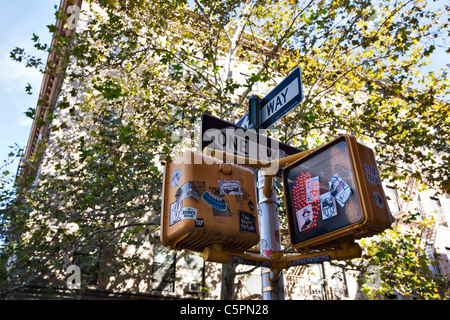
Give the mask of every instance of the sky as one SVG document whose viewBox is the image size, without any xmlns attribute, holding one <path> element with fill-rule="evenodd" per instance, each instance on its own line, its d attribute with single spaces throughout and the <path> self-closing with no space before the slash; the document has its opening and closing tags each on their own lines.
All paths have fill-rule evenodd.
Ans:
<svg viewBox="0 0 450 320">
<path fill-rule="evenodd" d="M 10 57 L 10 52 L 16 47 L 25 48 L 29 54 L 40 54 L 42 61 L 46 62 L 47 54 L 38 52 L 33 46 L 31 39 L 34 33 L 42 39 L 40 43 L 50 43 L 51 36 L 46 26 L 55 23 L 56 19 L 54 15 L 54 5 L 59 5 L 60 0 L 0 0 L 1 7 L 0 12 L 0 166 L 4 165 L 3 161 L 12 149 L 8 148 L 16 143 L 23 147 L 26 145 L 31 128 L 32 120 L 23 114 L 30 107 L 36 107 L 43 76 L 39 71 L 29 68 L 25 68 L 25 64 L 13 61 Z M 26 94 L 25 89 L 28 82 L 32 87 L 32 95 Z M 18 162 L 9 170 L 16 172 Z"/>
<path fill-rule="evenodd" d="M 50 44 L 51 36 L 46 26 L 55 23 L 54 6 L 59 4 L 61 0 L 0 0 L 1 7 L 0 12 L 0 168 L 10 151 L 9 147 L 16 143 L 22 147 L 26 146 L 31 127 L 32 121 L 23 113 L 31 107 L 36 108 L 43 75 L 34 69 L 25 68 L 25 64 L 13 61 L 10 57 L 10 52 L 16 47 L 25 48 L 29 54 L 40 54 L 42 61 L 46 62 L 47 55 L 37 51 L 33 46 L 31 39 L 34 33 L 40 37 L 42 43 Z M 432 57 L 433 63 L 430 69 L 437 71 L 447 63 L 448 55 L 442 53 L 443 49 L 438 49 Z M 26 95 L 25 88 L 28 82 L 32 87 L 33 95 Z M 17 161 L 10 169 L 15 172 L 17 165 Z"/>
</svg>

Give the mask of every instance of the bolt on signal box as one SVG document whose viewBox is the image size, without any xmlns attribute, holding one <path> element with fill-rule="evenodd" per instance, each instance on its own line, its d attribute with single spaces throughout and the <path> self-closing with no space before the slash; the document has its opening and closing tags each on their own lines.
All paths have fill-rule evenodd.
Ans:
<svg viewBox="0 0 450 320">
<path fill-rule="evenodd" d="M 336 240 L 345 239 L 357 239 L 374 235 L 380 233 L 391 226 L 392 220 L 372 149 L 357 142 L 355 137 L 348 135 L 341 136 L 311 152 L 306 156 L 285 167 L 282 173 L 284 188 L 290 238 L 292 246 L 302 253 L 314 249 L 325 249 L 339 246 Z"/>
<path fill-rule="evenodd" d="M 196 152 L 188 151 L 174 161 L 167 162 L 164 175 L 162 202 L 161 227 L 161 242 L 167 247 L 174 249 L 186 249 L 201 252 L 208 246 L 219 243 L 225 250 L 238 253 L 243 252 L 259 243 L 259 230 L 254 172 L 249 169 L 235 164 L 224 163 L 217 159 Z"/>
</svg>

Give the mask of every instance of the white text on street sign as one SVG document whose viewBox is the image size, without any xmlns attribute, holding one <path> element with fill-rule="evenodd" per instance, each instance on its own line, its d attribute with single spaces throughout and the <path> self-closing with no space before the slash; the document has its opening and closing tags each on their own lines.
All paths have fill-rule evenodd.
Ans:
<svg viewBox="0 0 450 320">
<path fill-rule="evenodd" d="M 303 95 L 301 75 L 301 71 L 300 67 L 297 67 L 281 82 L 268 94 L 261 100 L 259 113 L 260 111 L 261 123 L 260 128 L 267 129 L 288 113 L 299 104 L 303 101 Z M 252 126 L 249 121 L 249 113 L 246 113 L 236 124 L 244 128 L 251 128 Z"/>
</svg>

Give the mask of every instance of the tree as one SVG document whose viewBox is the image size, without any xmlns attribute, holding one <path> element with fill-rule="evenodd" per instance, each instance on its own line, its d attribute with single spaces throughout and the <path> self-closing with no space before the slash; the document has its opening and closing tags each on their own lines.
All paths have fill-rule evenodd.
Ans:
<svg viewBox="0 0 450 320">
<path fill-rule="evenodd" d="M 247 98 L 257 84 L 274 85 L 279 78 L 299 64 L 302 68 L 305 98 L 301 106 L 286 116 L 281 126 L 279 139 L 297 147 L 309 148 L 334 136 L 340 129 L 354 133 L 358 138 L 375 141 L 383 178 L 395 181 L 412 176 L 427 184 L 448 192 L 449 117 L 448 104 L 441 98 L 448 94 L 447 70 L 439 74 L 432 73 L 422 78 L 417 89 L 409 90 L 417 77 L 416 72 L 428 63 L 426 58 L 438 47 L 437 39 L 448 31 L 448 24 L 439 20 L 439 16 L 449 11 L 432 11 L 421 1 L 396 2 L 344 1 L 248 1 L 226 0 L 199 1 L 125 0 L 85 0 L 76 32 L 60 35 L 55 25 L 48 27 L 55 32 L 54 46 L 40 45 L 36 47 L 64 57 L 64 67 L 48 64 L 45 73 L 65 73 L 56 112 L 45 117 L 29 111 L 35 122 L 52 123 L 51 139 L 26 164 L 36 166 L 43 162 L 41 179 L 36 187 L 24 178 L 15 186 L 13 198 L 3 188 L 4 200 L 2 235 L 8 239 L 2 253 L 3 265 L 8 265 L 9 276 L 3 288 L 18 287 L 38 277 L 53 275 L 64 266 L 74 263 L 91 271 L 91 282 L 98 285 L 114 272 L 105 267 L 126 269 L 138 265 L 140 258 L 137 252 L 128 257 L 113 256 L 117 263 L 106 266 L 102 265 L 103 258 L 130 246 L 137 248 L 154 239 L 151 235 L 158 224 L 162 162 L 177 155 L 184 147 L 177 135 L 183 130 L 192 132 L 196 121 L 204 111 L 228 120 L 242 116 L 247 111 Z M 42 63 L 17 48 L 10 53 L 14 60 L 27 62 L 27 66 L 42 68 Z M 56 16 L 71 26 L 75 17 L 59 9 Z M 243 77 L 235 70 L 238 65 L 248 65 L 248 76 Z M 411 171 L 400 169 L 397 163 L 414 164 Z M 198 142 L 188 138 L 188 146 L 192 148 Z M 13 255 L 16 261 L 6 260 Z"/>
<path fill-rule="evenodd" d="M 347 267 L 361 272 L 366 281 L 361 281 L 363 293 L 370 299 L 388 298 L 395 293 L 419 299 L 448 299 L 449 293 L 448 280 L 443 276 L 435 273 L 432 269 L 437 263 L 427 258 L 425 243 L 422 239 L 421 233 L 428 229 L 433 227 L 434 222 L 429 220 L 417 221 L 409 215 L 404 215 L 393 228 L 387 230 L 379 236 L 361 240 L 361 244 L 364 251 L 363 258 L 347 262 Z"/>
</svg>

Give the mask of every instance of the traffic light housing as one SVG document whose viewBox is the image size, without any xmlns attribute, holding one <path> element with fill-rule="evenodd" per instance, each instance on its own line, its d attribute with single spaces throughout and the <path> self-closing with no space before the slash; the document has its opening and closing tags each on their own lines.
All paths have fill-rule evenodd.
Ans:
<svg viewBox="0 0 450 320">
<path fill-rule="evenodd" d="M 205 248 L 214 246 L 232 252 L 241 253 L 259 243 L 259 228 L 257 210 L 255 179 L 253 171 L 238 165 L 225 163 L 217 159 L 196 152 L 188 151 L 174 161 L 167 162 L 164 175 L 162 202 L 161 225 L 161 242 L 167 247 L 174 249 L 186 249 L 194 251 L 203 252 Z"/>
<path fill-rule="evenodd" d="M 302 253 L 316 249 L 323 249 L 334 248 L 338 246 L 337 242 L 346 239 L 359 239 L 380 233 L 391 225 L 392 219 L 381 183 L 373 151 L 369 148 L 357 142 L 355 137 L 348 135 L 341 136 L 311 152 L 306 156 L 285 167 L 282 174 L 290 237 L 292 246 Z"/>
</svg>

